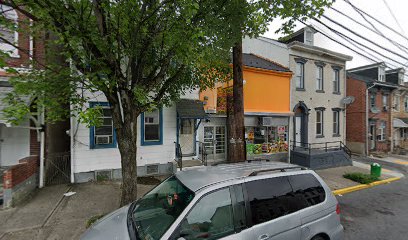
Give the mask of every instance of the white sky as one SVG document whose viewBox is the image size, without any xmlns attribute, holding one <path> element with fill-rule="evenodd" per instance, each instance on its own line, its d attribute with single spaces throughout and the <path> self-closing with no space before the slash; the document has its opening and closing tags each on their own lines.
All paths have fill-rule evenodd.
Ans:
<svg viewBox="0 0 408 240">
<path fill-rule="evenodd" d="M 327 19 L 323 17 L 319 18 L 321 22 L 363 44 L 400 63 L 394 62 L 366 49 L 366 51 L 371 53 L 377 61 L 384 61 L 390 68 L 403 67 L 402 63 L 408 66 L 408 40 L 391 31 L 377 23 L 373 20 L 367 17 L 379 31 L 389 38 L 407 48 L 399 48 L 389 41 L 357 24 L 331 9 L 327 9 L 325 15 L 378 44 L 383 47 L 391 50 L 404 56 L 406 60 L 394 54 L 375 46 L 331 22 Z M 408 36 L 408 1 L 404 0 L 349 0 L 354 5 L 405 36 Z M 349 55 L 353 56 L 353 60 L 347 63 L 347 68 L 351 68 L 373 63 L 373 61 L 364 58 L 327 38 L 318 32 L 315 36 L 315 45 Z M 332 7 L 336 9 L 359 22 L 371 28 L 372 28 L 350 5 L 343 0 L 336 0 Z M 369 56 L 369 54 L 363 52 L 352 45 L 325 27 L 313 20 L 309 20 L 307 23 L 312 25 L 323 32 L 342 43 L 355 49 L 365 55 Z M 270 24 L 269 31 L 263 36 L 276 39 L 283 35 L 273 33 L 278 29 L 282 22 L 281 20 L 277 20 Z M 385 2 L 389 5 L 397 20 L 401 27 L 401 29 L 386 6 Z M 298 23 L 295 31 L 304 26 L 302 23 Z"/>
</svg>

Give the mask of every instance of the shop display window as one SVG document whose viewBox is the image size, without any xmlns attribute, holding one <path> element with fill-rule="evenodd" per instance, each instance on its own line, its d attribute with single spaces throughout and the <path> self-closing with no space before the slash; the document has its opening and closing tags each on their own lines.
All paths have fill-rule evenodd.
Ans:
<svg viewBox="0 0 408 240">
<path fill-rule="evenodd" d="M 287 136 L 288 137 L 288 126 L 258 126 L 256 127 L 245 127 L 245 133 L 247 150 L 247 154 L 256 154 L 271 153 L 288 152 Z"/>
</svg>

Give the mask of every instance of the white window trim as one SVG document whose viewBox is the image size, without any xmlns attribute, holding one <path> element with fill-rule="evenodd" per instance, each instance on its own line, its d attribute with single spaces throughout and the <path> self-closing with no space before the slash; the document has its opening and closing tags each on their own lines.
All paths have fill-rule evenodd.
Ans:
<svg viewBox="0 0 408 240">
<path fill-rule="evenodd" d="M 3 51 L 8 52 L 10 52 L 10 57 L 15 58 L 20 58 L 19 52 L 17 48 L 6 43 L 0 43 L 0 47 Z M 6 18 L 10 19 L 10 20 L 15 22 L 16 25 L 18 25 L 18 15 L 16 11 L 14 10 L 10 10 L 5 12 Z M 19 33 L 16 31 L 14 31 L 14 43 L 17 47 L 18 45 L 19 37 Z M 1 10 L 3 7 L 10 8 L 2 4 L 1 8 L 2 6 Z"/>
<path fill-rule="evenodd" d="M 323 86 L 324 70 L 323 66 L 317 66 L 316 69 L 316 90 L 321 91 L 323 91 Z"/>
<path fill-rule="evenodd" d="M 324 135 L 323 128 L 324 130 L 323 123 L 324 119 L 323 115 L 324 111 L 322 110 L 316 110 L 316 136 L 324 136 Z M 320 119 L 318 119 L 318 116 L 317 118 L 319 111 L 320 113 Z M 320 129 L 317 128 L 318 123 L 320 123 Z M 318 131 L 319 129 L 320 131 L 320 133 L 318 133 Z"/>
</svg>

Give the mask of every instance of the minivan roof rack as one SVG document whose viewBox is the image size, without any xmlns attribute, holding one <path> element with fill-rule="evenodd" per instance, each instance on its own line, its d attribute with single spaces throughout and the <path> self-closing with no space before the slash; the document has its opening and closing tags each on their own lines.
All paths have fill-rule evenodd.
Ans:
<svg viewBox="0 0 408 240">
<path fill-rule="evenodd" d="M 293 167 L 289 167 L 275 168 L 265 169 L 257 170 L 252 172 L 247 176 L 256 176 L 260 173 L 266 172 L 277 171 L 286 172 L 288 170 L 292 169 L 296 169 L 307 170 L 307 168 L 299 166 L 295 166 Z"/>
</svg>

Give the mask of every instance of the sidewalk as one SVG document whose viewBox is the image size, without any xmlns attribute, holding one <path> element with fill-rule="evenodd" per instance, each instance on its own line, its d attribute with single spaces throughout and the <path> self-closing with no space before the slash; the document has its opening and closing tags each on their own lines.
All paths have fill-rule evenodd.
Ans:
<svg viewBox="0 0 408 240">
<path fill-rule="evenodd" d="M 111 212 L 119 207 L 120 193 L 120 185 L 116 182 L 108 182 L 104 183 L 92 183 L 78 184 L 71 187 L 64 185 L 58 185 L 50 187 L 46 187 L 38 191 L 27 204 L 6 210 L 0 210 L 0 240 L 15 240 L 32 239 L 36 240 L 49 239 L 79 239 L 80 235 L 87 229 L 85 227 L 87 222 L 91 217 Z M 138 185 L 138 195 L 141 196 L 151 189 L 154 185 Z M 69 197 L 62 196 L 68 190 L 76 193 Z"/>
<path fill-rule="evenodd" d="M 315 171 L 319 176 L 323 178 L 323 179 L 333 191 L 336 190 L 356 186 L 361 184 L 350 180 L 343 177 L 344 173 L 358 172 L 370 174 L 370 165 L 354 161 L 353 162 L 353 166 L 347 166 L 327 169 L 319 170 Z M 379 180 L 384 180 L 393 178 L 398 177 L 403 177 L 404 175 L 400 173 L 382 168 L 382 174 Z"/>
</svg>

